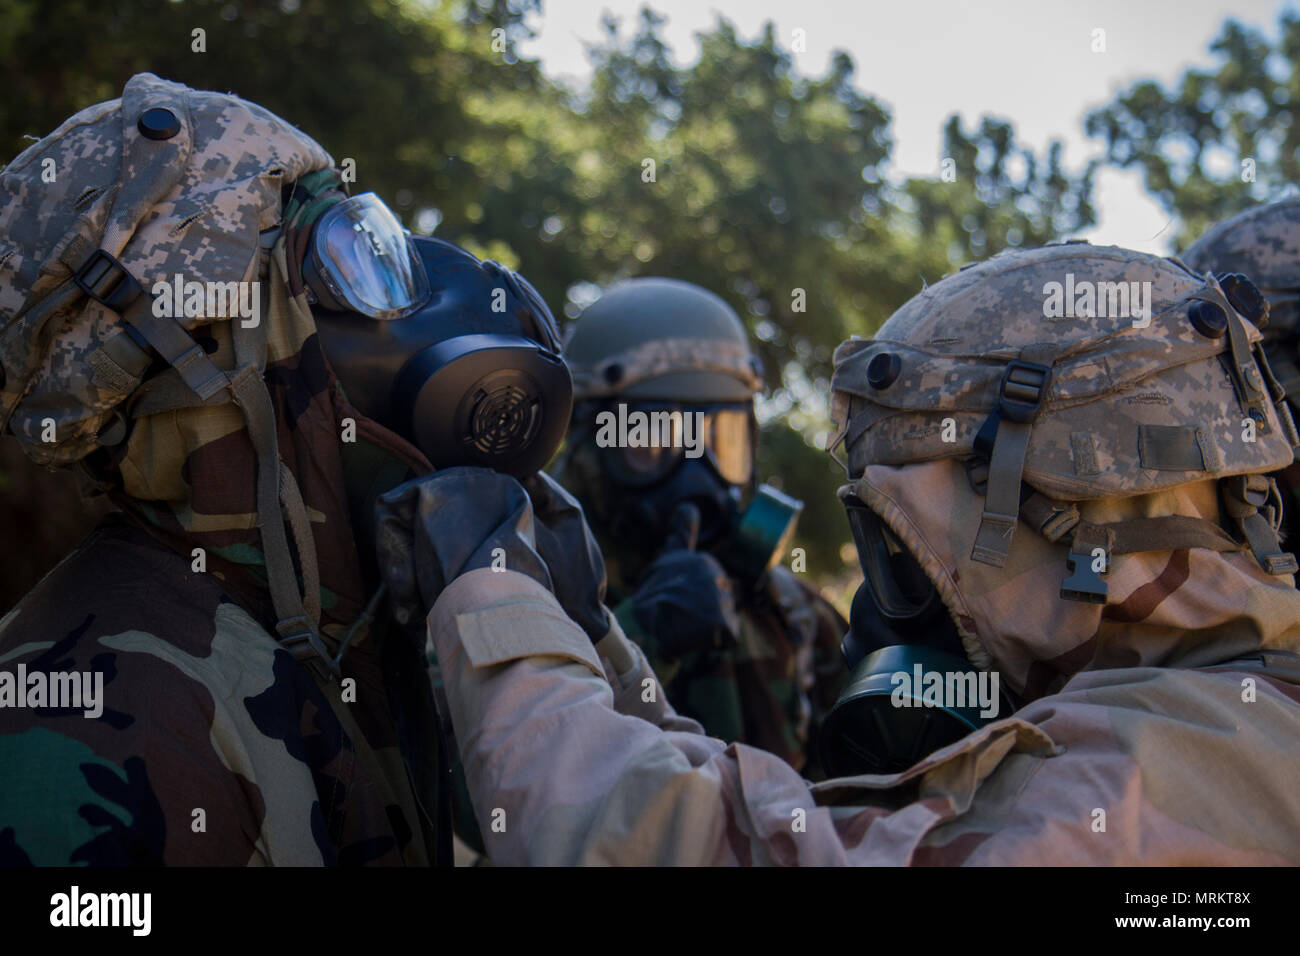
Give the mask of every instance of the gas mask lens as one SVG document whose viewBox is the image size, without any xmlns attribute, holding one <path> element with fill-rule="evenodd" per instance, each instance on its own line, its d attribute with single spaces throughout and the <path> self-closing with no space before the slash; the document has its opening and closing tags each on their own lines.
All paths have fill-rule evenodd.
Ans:
<svg viewBox="0 0 1300 956">
<path fill-rule="evenodd" d="M 366 193 L 337 203 L 324 213 L 314 230 L 304 271 L 309 286 L 322 304 L 337 311 L 353 311 L 377 320 L 391 320 L 409 315 L 428 299 L 429 287 L 427 277 L 407 234 L 388 207 L 373 193 Z"/>
<path fill-rule="evenodd" d="M 721 479 L 729 485 L 742 486 L 749 484 L 753 469 L 753 429 L 750 409 L 748 405 L 706 409 L 677 406 L 625 405 L 609 410 L 613 415 L 626 415 L 626 441 L 619 441 L 615 453 L 607 459 L 611 477 L 621 484 L 632 487 L 648 486 L 664 481 L 689 453 L 694 457 L 706 456 Z"/>
<path fill-rule="evenodd" d="M 705 446 L 718 473 L 727 482 L 734 485 L 747 485 L 751 479 L 754 461 L 753 432 L 749 410 L 719 409 L 705 417 Z"/>
<path fill-rule="evenodd" d="M 933 586 L 918 563 L 897 540 L 881 518 L 854 495 L 849 495 L 844 501 L 866 586 L 880 615 L 892 624 L 924 621 L 939 610 L 940 600 Z"/>
</svg>

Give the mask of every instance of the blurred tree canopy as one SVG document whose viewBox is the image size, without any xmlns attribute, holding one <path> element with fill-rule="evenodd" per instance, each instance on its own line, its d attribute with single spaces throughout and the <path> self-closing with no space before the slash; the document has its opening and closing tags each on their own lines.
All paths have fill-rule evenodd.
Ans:
<svg viewBox="0 0 1300 956">
<path fill-rule="evenodd" d="M 951 117 L 933 178 L 890 178 L 889 110 L 857 86 L 851 56 L 837 52 L 822 77 L 801 76 L 770 26 L 748 40 L 723 18 L 702 36 L 699 60 L 678 66 L 662 38 L 663 18 L 646 8 L 630 23 L 607 18 L 589 51 L 594 76 L 581 90 L 555 84 L 516 50 L 542 6 L 540 0 L 280 0 L 279 4 L 244 0 L 0 0 L 0 81 L 7 93 L 0 121 L 0 151 L 6 159 L 82 107 L 118 96 L 128 76 L 144 70 L 197 87 L 232 91 L 274 111 L 316 137 L 338 160 L 355 159 L 358 191 L 374 190 L 390 202 L 413 230 L 437 234 L 518 268 L 536 284 L 557 312 L 573 318 L 611 282 L 635 275 L 667 275 L 699 283 L 729 300 L 749 326 L 767 371 L 761 473 L 807 502 L 800 539 L 813 573 L 842 574 L 841 548 L 848 531 L 832 494 L 843 475 L 820 448 L 826 434 L 831 351 L 850 334 L 868 334 L 916 291 L 969 260 L 1070 234 L 1093 223 L 1091 166 L 1075 175 L 1063 168 L 1057 142 L 1041 156 L 1017 144 L 1011 123 L 985 116 L 971 129 Z"/>
<path fill-rule="evenodd" d="M 1140 81 L 1085 118 L 1087 134 L 1105 139 L 1108 162 L 1116 166 L 1141 170 L 1147 190 L 1182 223 L 1176 246 L 1183 250 L 1211 225 L 1261 201 L 1279 198 L 1280 192 L 1300 181 L 1300 118 L 1295 111 L 1300 99 L 1300 13 L 1286 12 L 1279 19 L 1277 42 L 1271 42 L 1264 32 L 1231 19 L 1209 47 L 1219 64 L 1211 68 L 1187 70 L 1171 90 L 1151 80 Z"/>
</svg>

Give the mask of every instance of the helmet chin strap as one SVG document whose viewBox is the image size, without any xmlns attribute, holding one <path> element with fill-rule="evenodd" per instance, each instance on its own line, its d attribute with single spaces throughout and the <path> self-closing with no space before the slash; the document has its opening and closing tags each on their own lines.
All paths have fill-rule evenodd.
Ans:
<svg viewBox="0 0 1300 956">
<path fill-rule="evenodd" d="M 263 377 L 266 355 L 267 321 L 249 328 L 239 321 L 230 324 L 237 363 L 233 373 L 221 370 L 178 322 L 152 314 L 152 300 L 127 269 L 102 249 L 94 252 L 76 269 L 76 287 L 122 317 L 171 367 L 148 393 L 150 414 L 170 409 L 234 402 L 243 414 L 257 460 L 256 493 L 257 518 L 280 641 L 298 660 L 308 661 L 323 676 L 338 676 L 337 665 L 325 647 L 319 630 L 320 592 L 316 552 L 310 525 L 296 480 L 279 460 L 275 413 Z M 298 577 L 284 527 L 288 521 L 301 562 L 303 590 L 298 588 Z M 270 269 L 273 287 L 279 287 L 278 263 Z M 131 415 L 138 416 L 144 406 L 135 404 Z"/>
</svg>

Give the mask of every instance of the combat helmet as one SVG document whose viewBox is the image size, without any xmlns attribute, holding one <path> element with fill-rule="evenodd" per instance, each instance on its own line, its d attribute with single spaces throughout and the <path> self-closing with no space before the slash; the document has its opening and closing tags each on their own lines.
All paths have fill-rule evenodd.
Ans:
<svg viewBox="0 0 1300 956">
<path fill-rule="evenodd" d="M 1283 393 L 1261 349 L 1261 332 L 1218 281 L 1172 260 L 1117 248 L 1071 243 L 1029 251 L 1012 251 L 965 269 L 922 291 L 893 315 L 874 338 L 848 340 L 834 354 L 832 451 L 843 441 L 849 484 L 840 491 L 847 505 L 868 508 L 921 567 L 955 623 L 966 655 L 980 669 L 996 668 L 1021 699 L 1040 697 L 1083 668 L 1204 659 L 1205 648 L 1188 648 L 1185 635 L 1248 616 L 1269 620 L 1269 602 L 1290 592 L 1297 561 L 1279 546 L 1280 499 L 1269 473 L 1290 462 L 1298 437 Z M 1240 631 L 1241 651 L 1250 650 L 1252 638 Z"/>
<path fill-rule="evenodd" d="M 1179 257 L 1196 272 L 1214 272 L 1236 306 L 1262 329 L 1269 360 L 1285 390 L 1293 397 L 1300 395 L 1300 206 L 1300 196 L 1276 202 L 1255 206 L 1212 227 Z M 1262 300 L 1251 295 L 1251 286 L 1262 292 Z M 1251 282 L 1242 284 L 1239 276 L 1246 276 Z"/>
<path fill-rule="evenodd" d="M 584 311 L 572 328 L 563 352 L 574 377 L 575 402 L 616 395 L 634 400 L 653 399 L 693 403 L 750 401 L 762 385 L 762 366 L 751 351 L 745 328 L 732 308 L 719 296 L 694 284 L 667 278 L 636 278 L 615 285 Z"/>
</svg>

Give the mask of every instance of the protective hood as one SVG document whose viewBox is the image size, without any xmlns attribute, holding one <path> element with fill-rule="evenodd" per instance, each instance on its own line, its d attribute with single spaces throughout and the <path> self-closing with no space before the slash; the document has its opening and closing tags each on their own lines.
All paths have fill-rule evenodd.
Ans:
<svg viewBox="0 0 1300 956">
<path fill-rule="evenodd" d="M 1004 568 L 995 568 L 970 558 L 970 543 L 981 520 L 984 499 L 973 491 L 962 463 L 948 459 L 901 467 L 871 465 L 853 486 L 860 499 L 878 513 L 925 570 L 957 624 L 968 656 L 980 668 L 998 670 L 1001 681 L 1027 701 L 1052 692 L 1079 671 L 1135 666 L 1208 667 L 1264 649 L 1300 652 L 1300 596 L 1290 576 L 1267 575 L 1247 550 L 1219 553 L 1198 547 L 1114 556 L 1108 573 L 1109 597 L 1105 606 L 1061 599 L 1060 592 L 1065 547 L 1029 532 L 1018 536 Z M 1081 519 L 1098 523 L 1175 514 L 1214 520 L 1219 508 L 1214 481 L 1204 481 L 1152 495 L 1080 502 Z"/>
</svg>

